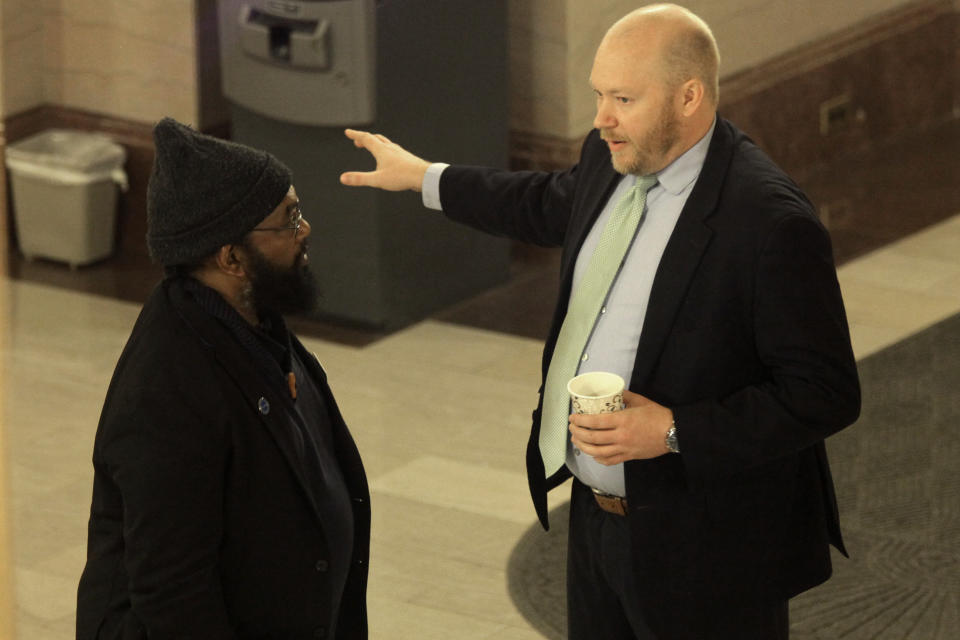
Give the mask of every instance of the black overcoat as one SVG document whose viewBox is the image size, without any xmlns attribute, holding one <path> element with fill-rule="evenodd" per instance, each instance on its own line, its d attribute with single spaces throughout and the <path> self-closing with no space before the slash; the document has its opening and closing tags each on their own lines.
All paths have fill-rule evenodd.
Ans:
<svg viewBox="0 0 960 640">
<path fill-rule="evenodd" d="M 222 324 L 200 308 L 178 278 L 163 280 L 144 307 L 116 367 L 98 426 L 93 458 L 95 472 L 86 564 L 78 590 L 77 639 L 127 638 L 325 638 L 332 618 L 328 559 L 346 551 L 327 545 L 325 527 L 298 458 L 280 385 L 268 385 L 245 351 Z M 360 456 L 335 402 L 319 362 L 294 337 L 293 346 L 326 399 L 330 415 L 317 417 L 330 423 L 336 451 L 353 504 L 355 534 L 349 576 L 338 614 L 336 639 L 367 638 L 365 599 L 370 522 L 369 493 Z"/>
<path fill-rule="evenodd" d="M 628 388 L 673 409 L 682 453 L 625 463 L 633 562 L 647 595 L 638 604 L 654 630 L 665 639 L 710 638 L 713 614 L 744 598 L 788 598 L 830 577 L 829 543 L 843 550 L 833 485 L 823 439 L 855 421 L 860 409 L 859 383 L 829 237 L 802 191 L 731 123 L 718 118 L 702 171 L 684 207 L 657 270 Z M 509 172 L 451 165 L 441 174 L 440 198 L 446 216 L 480 229 L 532 243 L 563 248 L 558 302 L 543 356 L 544 378 L 568 303 L 576 258 L 584 239 L 618 181 L 607 148 L 595 130 L 586 138 L 578 165 L 561 172 Z M 545 480 L 538 447 L 540 407 L 534 416 L 527 452 L 528 479 L 537 514 L 547 527 L 546 491 L 569 477 L 566 469 Z"/>
</svg>

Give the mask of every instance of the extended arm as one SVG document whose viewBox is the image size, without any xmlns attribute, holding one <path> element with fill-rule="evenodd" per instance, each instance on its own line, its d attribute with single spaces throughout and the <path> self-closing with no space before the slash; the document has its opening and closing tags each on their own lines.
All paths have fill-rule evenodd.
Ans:
<svg viewBox="0 0 960 640">
<path fill-rule="evenodd" d="M 443 170 L 439 196 L 443 211 L 449 218 L 485 232 L 544 246 L 556 247 L 563 243 L 572 215 L 581 172 L 578 165 L 565 171 L 549 172 L 511 171 L 477 167 L 451 166 Z M 376 161 L 376 170 L 368 172 L 344 172 L 339 179 L 347 186 L 369 186 L 393 191 L 406 190 L 419 191 L 430 163 L 412 154 L 382 135 L 347 129 L 345 134 L 357 147 L 368 150 Z M 605 149 L 597 137 L 594 152 L 599 148 L 604 167 L 611 172 Z"/>
</svg>

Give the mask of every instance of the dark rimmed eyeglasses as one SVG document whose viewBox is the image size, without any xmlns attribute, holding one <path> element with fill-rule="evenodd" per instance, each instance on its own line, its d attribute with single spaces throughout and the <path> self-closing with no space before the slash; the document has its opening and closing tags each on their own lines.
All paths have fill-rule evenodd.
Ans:
<svg viewBox="0 0 960 640">
<path fill-rule="evenodd" d="M 292 230 L 294 239 L 297 237 L 301 228 L 303 217 L 301 210 L 299 208 L 295 209 L 288 225 L 277 227 L 256 227 L 251 231 L 288 231 Z"/>
</svg>

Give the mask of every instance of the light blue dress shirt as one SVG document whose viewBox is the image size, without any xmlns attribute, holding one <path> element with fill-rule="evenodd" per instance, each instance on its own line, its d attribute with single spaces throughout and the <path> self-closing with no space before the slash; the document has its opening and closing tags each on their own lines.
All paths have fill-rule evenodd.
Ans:
<svg viewBox="0 0 960 640">
<path fill-rule="evenodd" d="M 686 152 L 657 174 L 658 182 L 648 193 L 644 215 L 639 224 L 620 271 L 613 283 L 583 353 L 578 372 L 606 371 L 618 374 L 629 384 L 653 282 L 660 260 L 683 207 L 695 184 L 703 165 L 716 122 L 706 134 Z M 623 465 L 602 465 L 589 456 L 576 453 L 568 440 L 566 464 L 573 474 L 586 485 L 613 495 L 626 496 Z M 597 245 L 600 235 L 616 204 L 636 181 L 636 176 L 628 175 L 623 177 L 608 200 L 581 247 L 574 269 L 573 288 L 577 286 Z M 422 195 L 424 206 L 433 209 L 442 209 L 439 196 L 440 174 L 449 165 L 438 163 L 430 166 L 423 180 Z"/>
</svg>

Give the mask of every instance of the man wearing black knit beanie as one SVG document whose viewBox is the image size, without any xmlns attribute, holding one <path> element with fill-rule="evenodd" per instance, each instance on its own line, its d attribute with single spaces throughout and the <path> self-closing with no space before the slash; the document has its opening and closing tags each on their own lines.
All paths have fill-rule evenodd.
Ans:
<svg viewBox="0 0 960 640">
<path fill-rule="evenodd" d="M 367 637 L 365 597 L 370 524 L 369 493 L 359 453 L 338 409 L 320 364 L 286 328 L 282 315 L 312 309 L 317 293 L 306 255 L 311 226 L 302 216 L 289 169 L 268 153 L 203 135 L 167 117 L 154 127 L 156 155 L 148 189 L 148 248 L 167 274 L 144 307 L 118 363 L 106 397 L 94 445 L 94 480 L 86 565 L 78 588 L 77 638 L 315 638 L 362 639 Z"/>
</svg>

